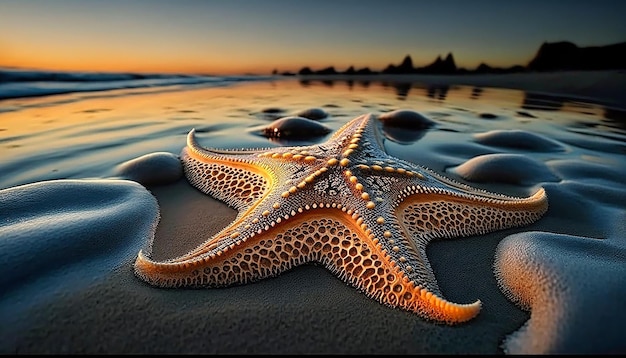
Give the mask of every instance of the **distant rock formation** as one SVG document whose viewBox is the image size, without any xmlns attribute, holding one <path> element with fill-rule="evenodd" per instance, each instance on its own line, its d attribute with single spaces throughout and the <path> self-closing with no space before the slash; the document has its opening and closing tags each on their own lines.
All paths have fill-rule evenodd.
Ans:
<svg viewBox="0 0 626 358">
<path fill-rule="evenodd" d="M 440 55 L 436 60 L 427 66 L 420 68 L 413 67 L 413 63 L 410 55 L 406 55 L 401 64 L 397 66 L 390 64 L 381 72 L 384 74 L 413 74 L 417 73 L 428 74 L 451 74 L 457 72 L 457 68 L 452 53 L 449 53 L 443 61 Z"/>
<path fill-rule="evenodd" d="M 494 69 L 490 66 L 488 64 L 482 63 L 476 68 L 475 72 L 478 73 L 489 73 L 493 72 Z"/>
<path fill-rule="evenodd" d="M 422 68 L 417 70 L 418 73 L 433 74 L 452 74 L 456 72 L 457 68 L 452 53 L 449 53 L 443 61 L 439 55 L 436 60 L 432 63 Z"/>
<path fill-rule="evenodd" d="M 529 63 L 527 67 L 531 70 L 536 71 L 575 70 L 602 70 L 621 69 L 626 68 L 626 42 L 604 46 L 580 47 L 570 42 L 564 41 L 562 42 L 549 43 L 544 42 L 539 49 L 535 56 Z"/>
<path fill-rule="evenodd" d="M 360 75 L 365 75 L 376 74 L 377 72 L 370 70 L 369 67 L 365 67 L 365 68 L 360 69 L 355 72 L 355 74 Z"/>
<path fill-rule="evenodd" d="M 325 75 L 333 75 L 338 74 L 338 73 L 333 66 L 331 66 L 326 68 L 325 68 L 316 72 L 316 74 Z"/>
<path fill-rule="evenodd" d="M 373 71 L 368 67 L 356 70 L 353 65 L 343 72 L 339 72 L 332 66 L 316 71 L 304 66 L 297 74 L 302 76 L 313 75 L 348 75 L 397 74 L 488 74 L 517 73 L 529 71 L 585 70 L 601 70 L 626 69 L 626 42 L 606 46 L 586 47 L 579 47 L 572 43 L 566 41 L 553 43 L 544 42 L 527 66 L 517 65 L 505 68 L 493 67 L 483 62 L 474 70 L 469 70 L 457 67 L 452 53 L 448 53 L 444 60 L 440 55 L 431 63 L 423 67 L 414 67 L 412 58 L 407 54 L 399 65 L 389 64 L 380 72 Z M 289 72 L 282 75 L 294 75 Z M 277 73 L 276 69 L 273 74 Z"/>
<path fill-rule="evenodd" d="M 410 55 L 406 55 L 401 64 L 397 66 L 390 64 L 381 72 L 384 74 L 408 74 L 415 73 L 415 69 L 413 65 L 412 59 Z"/>
<path fill-rule="evenodd" d="M 308 67 L 304 67 L 297 73 L 300 75 L 311 75 L 315 73 Z"/>
<path fill-rule="evenodd" d="M 389 64 L 386 68 L 382 70 L 382 73 L 385 74 L 398 74 L 398 71 L 396 66 L 392 64 Z"/>
<path fill-rule="evenodd" d="M 412 59 L 410 55 L 406 55 L 399 65 L 390 64 L 383 70 L 379 73 L 386 74 L 414 74 L 418 73 L 427 74 L 442 74 L 467 73 L 468 71 L 464 69 L 457 68 L 452 53 L 449 53 L 443 61 L 440 55 L 433 63 L 421 68 L 414 68 Z M 338 72 L 332 66 L 321 70 L 315 71 L 311 70 L 308 66 L 303 68 L 297 73 L 300 75 L 331 75 L 335 74 L 352 75 L 369 75 L 378 73 L 367 67 L 357 70 L 355 70 L 354 66 L 350 66 L 345 72 Z"/>
<path fill-rule="evenodd" d="M 506 68 L 492 67 L 485 63 L 481 63 L 473 72 L 479 74 L 493 74 L 510 73 L 514 73 L 525 72 L 526 68 L 520 65 L 516 65 Z"/>
<path fill-rule="evenodd" d="M 317 71 L 313 71 L 310 67 L 306 66 L 298 71 L 298 75 L 305 75 L 303 76 L 312 75 L 341 75 L 339 74 L 348 75 L 367 75 L 376 74 L 378 73 L 371 70 L 371 69 L 367 67 L 355 70 L 354 66 L 350 66 L 346 71 L 342 72 L 337 71 L 333 66 L 328 67 Z M 285 76 L 285 73 L 281 74 Z"/>
</svg>

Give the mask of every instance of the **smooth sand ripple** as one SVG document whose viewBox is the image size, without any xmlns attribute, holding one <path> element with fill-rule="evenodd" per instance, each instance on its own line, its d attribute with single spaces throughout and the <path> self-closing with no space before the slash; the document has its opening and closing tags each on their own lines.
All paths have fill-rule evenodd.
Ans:
<svg viewBox="0 0 626 358">
<path fill-rule="evenodd" d="M 469 160 L 455 168 L 450 169 L 450 171 L 469 181 L 478 182 L 507 183 L 521 185 L 531 185 L 548 181 L 557 181 L 560 179 L 553 174 L 545 164 L 528 156 L 519 154 L 507 154 L 500 153 L 496 154 L 488 154 L 475 157 Z"/>
<path fill-rule="evenodd" d="M 626 317 L 626 214 L 623 206 L 626 201 L 623 169 L 599 164 L 582 164 L 579 160 L 554 161 L 551 166 L 568 175 L 570 180 L 545 185 L 550 199 L 551 207 L 543 223 L 546 230 L 520 233 L 506 237 L 498 245 L 494 262 L 494 272 L 500 288 L 507 297 L 522 308 L 531 312 L 531 317 L 522 327 L 506 337 L 501 345 L 507 354 L 551 354 L 572 353 L 581 354 L 600 353 L 626 353 L 626 342 L 623 327 Z M 581 233 L 580 235 L 560 234 L 564 231 Z M 580 181 L 572 181 L 577 176 Z"/>
<path fill-rule="evenodd" d="M 623 326 L 626 319 L 626 248 L 623 241 L 609 238 L 601 239 L 543 232 L 527 232 L 509 236 L 500 242 L 496 252 L 495 273 L 504 293 L 513 301 L 531 311 L 531 318 L 519 329 L 505 338 L 503 348 L 506 354 L 565 354 L 626 353 L 626 343 Z M 621 215 L 622 222 L 626 221 L 626 215 Z"/>
<path fill-rule="evenodd" d="M 486 145 L 531 151 L 540 151 L 545 152 L 562 151 L 566 149 L 563 145 L 556 141 L 538 134 L 522 130 L 492 130 L 488 132 L 476 134 L 474 137 L 476 142 Z"/>
<path fill-rule="evenodd" d="M 14 187 L 0 191 L 0 280 L 0 336 L 4 341 L 1 347 L 3 352 L 8 343 L 16 339 L 17 325 L 29 324 L 28 318 L 19 314 L 31 306 L 54 297 L 62 297 L 102 279 L 121 266 L 132 262 L 137 252 L 155 232 L 159 212 L 155 198 L 142 186 L 134 182 L 121 180 L 56 180 Z"/>
<path fill-rule="evenodd" d="M 145 186 L 154 185 L 161 185 L 175 182 L 183 177 L 183 168 L 178 156 L 167 152 L 154 152 L 130 160 L 120 164 L 114 168 L 114 175 L 119 178 L 135 181 Z"/>
</svg>

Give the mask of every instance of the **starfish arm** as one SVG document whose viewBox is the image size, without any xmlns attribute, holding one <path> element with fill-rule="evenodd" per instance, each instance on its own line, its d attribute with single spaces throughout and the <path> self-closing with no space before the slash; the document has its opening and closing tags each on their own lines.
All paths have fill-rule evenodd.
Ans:
<svg viewBox="0 0 626 358">
<path fill-rule="evenodd" d="M 446 238 L 459 237 L 482 234 L 498 230 L 527 225 L 538 220 L 548 210 L 548 203 L 545 191 L 542 187 L 532 195 L 526 198 L 481 196 L 478 192 L 470 196 L 452 191 L 437 190 L 421 187 L 411 186 L 400 192 L 395 212 L 409 236 L 429 240 L 435 238 Z"/>
<path fill-rule="evenodd" d="M 267 166 L 257 163 L 251 166 L 251 161 L 255 156 L 255 152 L 246 152 L 245 155 L 225 152 L 214 151 L 200 147 L 195 138 L 195 133 L 193 129 L 188 135 L 187 141 L 188 145 L 181 151 L 181 158 L 186 176 L 190 183 L 201 191 L 223 201 L 230 206 L 241 211 L 246 209 L 266 195 L 268 190 L 276 179 L 273 170 Z"/>
<path fill-rule="evenodd" d="M 428 319 L 441 322 L 456 323 L 469 320 L 480 311 L 480 301 L 469 304 L 457 304 L 449 302 L 425 288 L 416 286 L 396 264 L 359 218 L 355 219 L 339 208 L 329 211 L 319 207 L 297 215 L 284 222 L 280 229 L 272 228 L 230 247 L 212 249 L 201 255 L 162 262 L 155 262 L 140 252 L 135 263 L 135 273 L 147 282 L 160 287 L 218 287 L 255 281 L 276 275 L 295 266 L 308 262 L 320 262 L 340 278 L 381 303 L 415 312 Z"/>
<path fill-rule="evenodd" d="M 439 288 L 426 255 L 426 246 L 433 239 L 442 239 L 484 234 L 490 232 L 529 224 L 539 219 L 547 209 L 547 198 L 542 187 L 533 195 L 527 198 L 493 199 L 473 196 L 471 200 L 466 197 L 449 194 L 426 194 L 413 189 L 409 189 L 399 195 L 403 199 L 396 207 L 394 211 L 401 231 L 396 237 L 395 248 L 406 246 L 410 247 L 409 253 L 402 256 L 400 266 L 410 267 L 409 278 L 418 285 L 426 288 L 435 293 L 440 294 Z"/>
</svg>

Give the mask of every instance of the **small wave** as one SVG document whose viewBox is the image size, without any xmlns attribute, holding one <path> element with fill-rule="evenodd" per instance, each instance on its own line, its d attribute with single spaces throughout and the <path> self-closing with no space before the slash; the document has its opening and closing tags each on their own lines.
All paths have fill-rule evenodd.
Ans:
<svg viewBox="0 0 626 358">
<path fill-rule="evenodd" d="M 267 79 L 267 76 L 225 76 L 174 74 L 111 73 L 88 72 L 63 72 L 8 69 L 0 68 L 0 100 L 9 99 L 44 96 L 78 92 L 101 91 L 121 89 L 146 88 L 179 85 L 199 85 L 203 84 L 218 85 L 223 85 L 235 82 Z"/>
</svg>

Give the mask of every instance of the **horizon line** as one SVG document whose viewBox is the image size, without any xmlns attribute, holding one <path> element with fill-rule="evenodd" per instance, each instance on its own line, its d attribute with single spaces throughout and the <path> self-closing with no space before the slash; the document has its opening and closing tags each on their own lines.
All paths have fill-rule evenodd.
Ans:
<svg viewBox="0 0 626 358">
<path fill-rule="evenodd" d="M 299 69 L 295 73 L 289 70 L 281 70 L 276 66 L 266 66 L 274 68 L 266 73 L 267 74 L 247 71 L 241 72 L 213 73 L 209 71 L 190 71 L 150 70 L 146 71 L 142 70 L 129 70 L 95 69 L 84 70 L 78 69 L 65 69 L 52 66 L 48 67 L 31 67 L 33 66 L 23 67 L 18 65 L 0 64 L 0 70 L 12 70 L 69 73 L 97 73 L 120 74 L 141 74 L 146 75 L 150 74 L 155 75 L 159 74 L 180 75 L 211 76 L 215 77 L 226 76 L 264 76 L 279 75 L 287 73 L 292 73 L 297 75 L 300 70 L 307 68 L 312 70 L 314 66 L 306 65 L 299 65 Z M 579 49 L 600 48 L 626 44 L 626 40 L 624 41 L 602 45 L 592 45 L 582 47 L 571 41 L 567 40 L 548 42 L 550 41 L 543 41 L 531 59 L 525 65 L 518 63 L 507 66 L 495 66 L 489 65 L 489 61 L 482 61 L 472 69 L 468 66 L 457 66 L 457 70 L 472 72 L 485 65 L 495 70 L 509 69 L 517 67 L 527 68 L 530 63 L 538 54 L 542 46 L 549 44 L 569 43 L 575 46 Z M 316 67 L 322 70 L 334 68 L 340 74 L 352 68 L 356 71 L 360 69 L 368 69 L 375 73 L 382 73 L 387 67 L 401 65 L 408 57 L 412 59 L 412 54 L 406 53 L 400 62 L 395 62 L 389 63 L 380 70 L 375 70 L 370 66 L 357 67 L 354 65 L 343 65 L 347 68 L 343 71 L 338 71 L 336 65 L 328 65 Z M 452 56 L 456 66 L 456 59 L 454 56 L 454 51 L 448 51 L 445 56 L 438 54 L 436 59 L 429 62 L 422 66 L 418 67 L 413 66 L 414 69 L 421 69 L 429 66 L 440 60 L 442 61 L 449 56 Z"/>
</svg>

